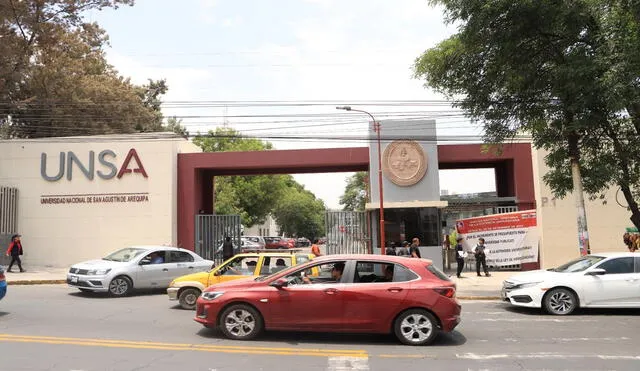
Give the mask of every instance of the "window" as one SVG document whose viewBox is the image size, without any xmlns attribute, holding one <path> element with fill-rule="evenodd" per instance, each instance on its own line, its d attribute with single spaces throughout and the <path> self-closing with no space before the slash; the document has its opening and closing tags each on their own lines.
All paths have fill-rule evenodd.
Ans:
<svg viewBox="0 0 640 371">
<path fill-rule="evenodd" d="M 624 258 L 619 258 L 608 260 L 604 262 L 597 267 L 605 270 L 609 274 L 617 274 L 634 273 L 634 257 L 622 257 Z"/>
<path fill-rule="evenodd" d="M 372 262 L 361 262 L 356 263 L 353 282 L 356 283 L 363 283 L 378 282 L 382 283 L 387 282 L 404 282 L 412 280 L 419 277 L 417 275 L 402 265 L 392 263 Z"/>
<path fill-rule="evenodd" d="M 339 283 L 343 281 L 343 275 L 346 264 L 346 261 L 337 261 L 314 265 L 297 271 L 285 277 L 292 285 L 301 284 L 311 284 L 334 283 Z M 312 276 L 313 268 L 315 268 L 319 272 L 318 276 Z"/>
<path fill-rule="evenodd" d="M 163 264 L 167 262 L 166 258 L 167 256 L 167 251 L 161 251 L 163 250 L 159 251 L 155 251 L 151 253 L 144 257 L 141 261 L 150 262 L 147 264 Z"/>
<path fill-rule="evenodd" d="M 640 257 L 636 257 L 634 258 L 635 260 L 635 271 L 636 273 L 640 273 Z"/>
<path fill-rule="evenodd" d="M 292 257 L 276 257 L 264 256 L 263 264 L 261 270 L 260 275 L 267 275 L 275 273 L 292 266 Z"/>
<path fill-rule="evenodd" d="M 440 279 L 446 281 L 451 281 L 451 280 L 448 275 L 447 275 L 435 266 L 432 264 L 431 264 L 427 266 L 427 270 Z"/>
<path fill-rule="evenodd" d="M 170 254 L 170 261 L 179 263 L 186 262 L 193 262 L 194 260 L 193 256 L 190 254 L 186 252 L 182 251 L 171 251 Z"/>
<path fill-rule="evenodd" d="M 249 276 L 254 275 L 257 265 L 258 257 L 236 257 L 227 264 L 221 268 L 221 275 L 242 275 Z"/>
<path fill-rule="evenodd" d="M 311 260 L 307 255 L 296 255 L 296 263 L 299 264 L 305 263 Z"/>
</svg>

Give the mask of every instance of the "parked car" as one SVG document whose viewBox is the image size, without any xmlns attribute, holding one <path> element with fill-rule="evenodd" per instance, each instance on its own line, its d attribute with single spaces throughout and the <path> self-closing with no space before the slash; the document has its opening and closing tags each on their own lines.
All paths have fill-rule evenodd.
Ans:
<svg viewBox="0 0 640 371">
<path fill-rule="evenodd" d="M 255 244 L 256 244 L 260 245 L 256 247 L 259 247 L 264 248 L 266 244 L 266 242 L 263 236 L 243 236 L 240 238 L 244 241 L 249 241 Z"/>
<path fill-rule="evenodd" d="M 333 255 L 320 257 L 306 263 L 268 276 L 213 285 L 206 289 L 197 301 L 195 321 L 209 328 L 218 328 L 226 337 L 236 340 L 248 340 L 256 337 L 264 330 L 281 330 L 331 332 L 394 333 L 402 343 L 412 345 L 428 344 L 441 332 L 451 332 L 460 321 L 461 307 L 455 297 L 456 285 L 429 260 L 364 254 L 360 255 Z M 316 277 L 307 277 L 311 269 L 316 269 L 320 274 Z"/>
<path fill-rule="evenodd" d="M 0 299 L 1 301 L 6 294 L 7 290 L 7 285 L 4 267 L 0 265 Z"/>
<path fill-rule="evenodd" d="M 289 243 L 286 239 L 279 237 L 264 237 L 266 243 L 265 247 L 268 249 L 286 249 L 290 248 L 290 244 Z"/>
<path fill-rule="evenodd" d="M 133 289 L 167 288 L 172 280 L 188 273 L 208 271 L 213 265 L 213 261 L 206 260 L 191 251 L 175 247 L 159 246 L 133 246 L 116 251 L 101 259 L 82 262 L 71 266 L 67 275 L 67 283 L 71 286 L 79 289 L 84 292 L 107 292 L 113 296 L 125 296 Z"/>
<path fill-rule="evenodd" d="M 277 252 L 260 249 L 250 253 L 245 253 L 237 255 L 208 272 L 195 273 L 176 278 L 171 282 L 167 291 L 170 300 L 178 300 L 183 309 L 195 309 L 197 299 L 204 289 L 212 285 L 245 278 L 271 274 L 285 269 L 292 266 L 307 262 L 314 258 L 313 254 L 298 253 L 297 251 Z"/>
<path fill-rule="evenodd" d="M 566 315 L 570 314 L 580 307 L 607 308 L 611 307 L 630 308 L 640 308 L 640 254 L 627 252 L 625 253 L 606 253 L 587 255 L 574 260 L 553 269 L 530 271 L 517 274 L 504 281 L 501 295 L 504 300 L 516 306 L 539 308 L 543 308 L 549 313 L 557 315 Z"/>
</svg>

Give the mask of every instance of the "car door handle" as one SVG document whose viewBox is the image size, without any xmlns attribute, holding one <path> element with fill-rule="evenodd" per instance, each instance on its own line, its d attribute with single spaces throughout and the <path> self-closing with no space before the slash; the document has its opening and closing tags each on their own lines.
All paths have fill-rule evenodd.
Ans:
<svg viewBox="0 0 640 371">
<path fill-rule="evenodd" d="M 194 269 L 194 267 L 193 266 L 189 266 L 188 269 Z"/>
<path fill-rule="evenodd" d="M 388 288 L 388 291 L 391 292 L 395 293 L 400 292 L 404 289 L 397 287 L 391 287 L 393 288 Z"/>
<path fill-rule="evenodd" d="M 635 282 L 639 280 L 640 279 L 635 278 L 633 279 L 628 279 L 625 281 L 630 282 Z"/>
<path fill-rule="evenodd" d="M 170 270 L 167 268 L 163 268 L 162 271 L 168 272 Z"/>
<path fill-rule="evenodd" d="M 329 289 L 325 289 L 324 292 L 329 295 L 333 295 L 337 293 L 338 291 L 337 289 L 331 288 Z"/>
</svg>

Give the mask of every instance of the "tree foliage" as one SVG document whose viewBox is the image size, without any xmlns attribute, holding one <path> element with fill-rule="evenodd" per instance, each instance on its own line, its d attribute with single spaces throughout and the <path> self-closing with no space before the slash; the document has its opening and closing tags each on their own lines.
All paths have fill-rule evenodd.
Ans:
<svg viewBox="0 0 640 371">
<path fill-rule="evenodd" d="M 288 235 L 295 236 L 313 238 L 324 235 L 324 218 L 326 207 L 323 201 L 316 198 L 313 193 L 306 190 L 301 186 L 297 185 L 291 185 L 276 206 L 273 213 L 276 221 L 282 232 Z"/>
<path fill-rule="evenodd" d="M 358 172 L 348 178 L 347 179 L 347 184 L 344 192 L 339 201 L 339 205 L 343 205 L 343 210 L 348 211 L 364 211 L 366 202 L 366 193 L 368 172 Z"/>
<path fill-rule="evenodd" d="M 129 79 L 121 77 L 113 67 L 107 63 L 103 49 L 108 42 L 108 35 L 95 23 L 85 22 L 83 16 L 87 11 L 133 4 L 133 0 L 6 0 L 0 2 L 0 121 L 5 137 L 35 138 L 40 137 L 159 131 L 164 130 L 160 108 L 160 96 L 166 93 L 167 88 L 165 80 L 151 81 L 141 86 L 133 85 Z"/>
<path fill-rule="evenodd" d="M 456 100 L 469 117 L 483 123 L 486 142 L 500 143 L 523 131 L 532 136 L 534 146 L 548 151 L 545 161 L 551 170 L 543 177 L 557 197 L 563 197 L 573 189 L 569 164 L 572 160 L 580 163 L 585 191 L 594 197 L 613 186 L 620 187 L 630 208 L 634 224 L 640 227 L 640 211 L 636 202 L 640 188 L 640 145 L 637 141 L 640 131 L 640 2 L 627 0 L 518 1 L 498 0 L 434 0 L 430 3 L 443 6 L 448 21 L 459 25 L 458 32 L 418 57 L 415 64 L 415 77 L 425 80 L 425 84 Z"/>
</svg>

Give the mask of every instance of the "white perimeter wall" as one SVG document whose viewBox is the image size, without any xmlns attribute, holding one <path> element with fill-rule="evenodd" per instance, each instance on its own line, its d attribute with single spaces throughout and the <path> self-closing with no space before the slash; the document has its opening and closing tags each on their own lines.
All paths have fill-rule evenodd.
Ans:
<svg viewBox="0 0 640 371">
<path fill-rule="evenodd" d="M 99 258 L 112 251 L 134 244 L 175 244 L 177 239 L 177 153 L 199 152 L 199 147 L 170 133 L 151 133 L 128 135 L 68 138 L 50 138 L 46 140 L 22 140 L 0 141 L 0 185 L 19 188 L 18 232 L 22 234 L 25 266 L 48 266 L 63 267 L 83 260 Z M 105 157 L 120 170 L 130 149 L 135 149 L 148 177 L 135 173 L 124 174 L 121 178 L 103 179 L 94 174 L 93 180 L 88 180 L 76 164 L 72 166 L 72 180 L 67 179 L 67 162 L 64 177 L 56 181 L 47 181 L 41 175 L 41 153 L 47 153 L 46 167 L 48 176 L 54 176 L 59 173 L 60 152 L 64 152 L 68 162 L 68 151 L 73 151 L 83 164 L 88 168 L 90 150 L 95 152 L 95 172 L 109 173 L 110 169 L 99 163 L 98 156 L 102 150 L 112 150 L 117 157 Z M 125 197 L 125 202 L 98 201 L 97 197 Z M 72 196 L 75 203 L 43 203 L 43 200 L 68 200 Z M 132 158 L 127 169 L 138 169 L 137 162 Z M 133 199 L 137 194 L 138 200 Z"/>
</svg>

